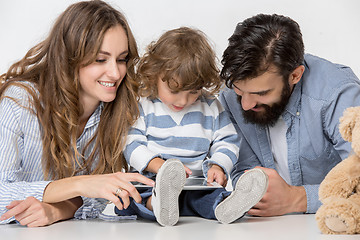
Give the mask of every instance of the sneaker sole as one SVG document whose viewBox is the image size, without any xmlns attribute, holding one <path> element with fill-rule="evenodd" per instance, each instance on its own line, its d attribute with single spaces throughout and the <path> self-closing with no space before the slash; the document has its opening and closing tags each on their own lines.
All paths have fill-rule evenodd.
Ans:
<svg viewBox="0 0 360 240">
<path fill-rule="evenodd" d="M 163 226 L 170 226 L 175 225 L 178 221 L 179 217 L 179 213 L 178 198 L 185 184 L 186 176 L 185 170 L 183 165 L 179 160 L 174 161 L 169 158 L 163 165 L 157 175 L 156 182 L 156 192 L 159 203 L 158 214 L 154 213 L 159 224 Z"/>
<path fill-rule="evenodd" d="M 215 211 L 215 215 L 218 221 L 222 223 L 230 223 L 240 218 L 256 204 L 260 201 L 267 190 L 268 184 L 268 177 L 264 171 L 260 169 L 255 168 L 244 173 L 238 180 L 235 187 L 233 192 L 216 207 Z"/>
</svg>

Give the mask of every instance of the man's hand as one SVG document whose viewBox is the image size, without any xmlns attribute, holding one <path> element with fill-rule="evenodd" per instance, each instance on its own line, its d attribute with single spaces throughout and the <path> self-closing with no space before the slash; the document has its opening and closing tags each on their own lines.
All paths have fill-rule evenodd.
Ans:
<svg viewBox="0 0 360 240">
<path fill-rule="evenodd" d="M 277 216 L 282 215 L 293 212 L 306 212 L 307 206 L 307 202 L 306 193 L 304 187 L 300 186 L 292 186 L 287 184 L 279 175 L 276 170 L 262 167 L 256 167 L 263 169 L 268 176 L 269 180 L 268 190 L 267 191 L 259 203 L 258 203 L 251 209 L 248 212 L 249 215 L 260 216 Z"/>
</svg>

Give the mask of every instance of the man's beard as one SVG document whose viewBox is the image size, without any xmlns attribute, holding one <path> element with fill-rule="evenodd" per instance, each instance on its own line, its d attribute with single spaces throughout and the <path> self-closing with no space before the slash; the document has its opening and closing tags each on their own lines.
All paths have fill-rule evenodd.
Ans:
<svg viewBox="0 0 360 240">
<path fill-rule="evenodd" d="M 246 123 L 251 123 L 260 125 L 265 126 L 269 126 L 271 127 L 275 125 L 280 116 L 284 111 L 287 104 L 291 95 L 290 87 L 288 83 L 287 82 L 283 88 L 280 101 L 275 103 L 271 106 L 264 104 L 257 105 L 254 107 L 262 107 L 265 109 L 264 110 L 260 112 L 256 112 L 252 110 L 248 110 L 246 111 L 242 109 L 244 118 Z M 238 95 L 238 100 L 241 106 L 241 96 Z"/>
</svg>

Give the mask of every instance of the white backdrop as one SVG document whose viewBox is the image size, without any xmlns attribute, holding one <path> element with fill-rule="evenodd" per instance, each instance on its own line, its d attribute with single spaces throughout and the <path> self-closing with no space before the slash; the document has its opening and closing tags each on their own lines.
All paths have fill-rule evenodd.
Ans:
<svg viewBox="0 0 360 240">
<path fill-rule="evenodd" d="M 233 32 L 237 23 L 251 16 L 261 13 L 275 13 L 289 16 L 299 23 L 303 34 L 306 52 L 314 54 L 332 61 L 350 66 L 360 78 L 360 62 L 359 58 L 360 50 L 360 0 L 305 0 L 299 1 L 281 0 L 174 0 L 107 0 L 111 5 L 125 13 L 136 38 L 141 53 L 149 42 L 155 39 L 166 30 L 183 26 L 195 27 L 205 32 L 213 43 L 219 59 L 227 45 L 227 40 Z M 0 0 L 0 73 L 5 72 L 10 65 L 24 56 L 28 49 L 43 39 L 49 31 L 55 19 L 68 5 L 78 1 L 74 0 Z"/>
</svg>

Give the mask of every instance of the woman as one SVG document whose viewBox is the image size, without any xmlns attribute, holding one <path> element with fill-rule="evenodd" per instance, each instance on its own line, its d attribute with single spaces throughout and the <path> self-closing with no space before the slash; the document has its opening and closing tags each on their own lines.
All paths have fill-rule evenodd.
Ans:
<svg viewBox="0 0 360 240">
<path fill-rule="evenodd" d="M 23 59 L 12 65 L 6 74 L 1 75 L 2 83 L 0 90 L 0 204 L 1 224 L 15 220 L 28 227 L 49 225 L 57 221 L 75 217 L 80 219 L 98 217 L 104 209 L 108 201 L 112 202 L 120 209 L 128 207 L 130 196 L 140 203 L 141 197 L 130 181 L 139 181 L 152 186 L 154 182 L 138 174 L 126 173 L 127 165 L 122 152 L 129 127 L 133 124 L 139 114 L 137 106 L 137 85 L 133 78 L 135 64 L 138 58 L 136 43 L 125 18 L 121 13 L 102 1 L 92 1 L 73 4 L 58 18 L 50 34 L 45 40 L 29 50 Z"/>
</svg>

